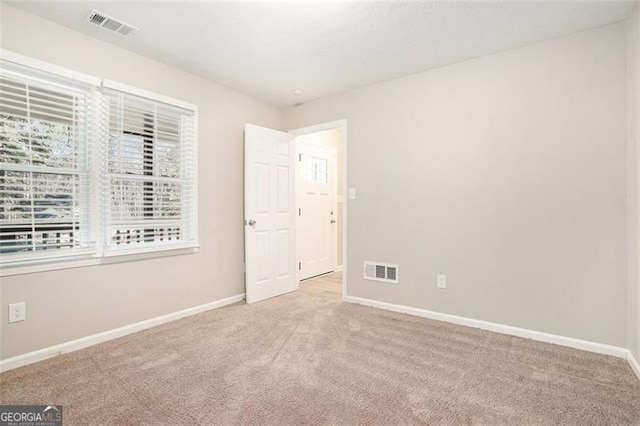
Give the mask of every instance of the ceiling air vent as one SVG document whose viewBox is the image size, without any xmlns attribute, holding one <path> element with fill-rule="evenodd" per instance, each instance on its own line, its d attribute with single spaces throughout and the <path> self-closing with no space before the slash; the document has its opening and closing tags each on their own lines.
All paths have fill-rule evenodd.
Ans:
<svg viewBox="0 0 640 426">
<path fill-rule="evenodd" d="M 377 262 L 365 261 L 364 264 L 364 279 L 392 283 L 399 283 L 399 276 L 398 272 L 399 266 L 396 264 L 390 264 Z"/>
<path fill-rule="evenodd" d="M 117 33 L 126 37 L 134 31 L 139 29 L 132 25 L 126 23 L 94 9 L 89 14 L 87 18 L 88 22 Z"/>
</svg>

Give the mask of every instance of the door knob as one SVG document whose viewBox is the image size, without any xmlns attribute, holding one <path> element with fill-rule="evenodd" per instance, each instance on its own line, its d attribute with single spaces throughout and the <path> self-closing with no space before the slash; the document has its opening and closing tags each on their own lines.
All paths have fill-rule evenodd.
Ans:
<svg viewBox="0 0 640 426">
<path fill-rule="evenodd" d="M 249 220 L 244 222 L 246 223 L 244 224 L 248 224 L 250 226 L 254 226 L 256 223 L 256 221 L 252 219 Z"/>
</svg>

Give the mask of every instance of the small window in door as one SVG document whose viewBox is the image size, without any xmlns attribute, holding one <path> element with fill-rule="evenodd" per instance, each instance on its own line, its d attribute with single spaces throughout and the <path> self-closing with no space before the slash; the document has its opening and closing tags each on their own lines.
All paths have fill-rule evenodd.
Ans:
<svg viewBox="0 0 640 426">
<path fill-rule="evenodd" d="M 327 184 L 328 182 L 328 168 L 326 159 L 319 158 L 311 156 L 307 156 L 306 161 L 306 175 L 308 183 Z"/>
</svg>

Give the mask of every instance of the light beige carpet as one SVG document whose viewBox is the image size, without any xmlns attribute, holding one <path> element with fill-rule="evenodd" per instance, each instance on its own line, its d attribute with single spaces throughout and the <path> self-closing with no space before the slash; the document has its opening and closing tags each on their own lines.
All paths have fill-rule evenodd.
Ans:
<svg viewBox="0 0 640 426">
<path fill-rule="evenodd" d="M 330 276 L 302 284 L 301 291 L 252 305 L 240 304 L 215 310 L 0 375 L 1 403 L 63 404 L 66 424 L 395 424 L 572 424 L 577 425 L 640 424 L 640 383 L 624 360 L 478 330 L 340 302 L 338 276 Z"/>
</svg>

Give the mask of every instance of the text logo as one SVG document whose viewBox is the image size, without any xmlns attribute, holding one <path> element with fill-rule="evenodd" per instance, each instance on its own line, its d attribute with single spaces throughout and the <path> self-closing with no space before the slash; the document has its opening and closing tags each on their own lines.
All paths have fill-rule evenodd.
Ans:
<svg viewBox="0 0 640 426">
<path fill-rule="evenodd" d="M 0 426 L 62 426 L 62 405 L 0 405 Z"/>
</svg>

